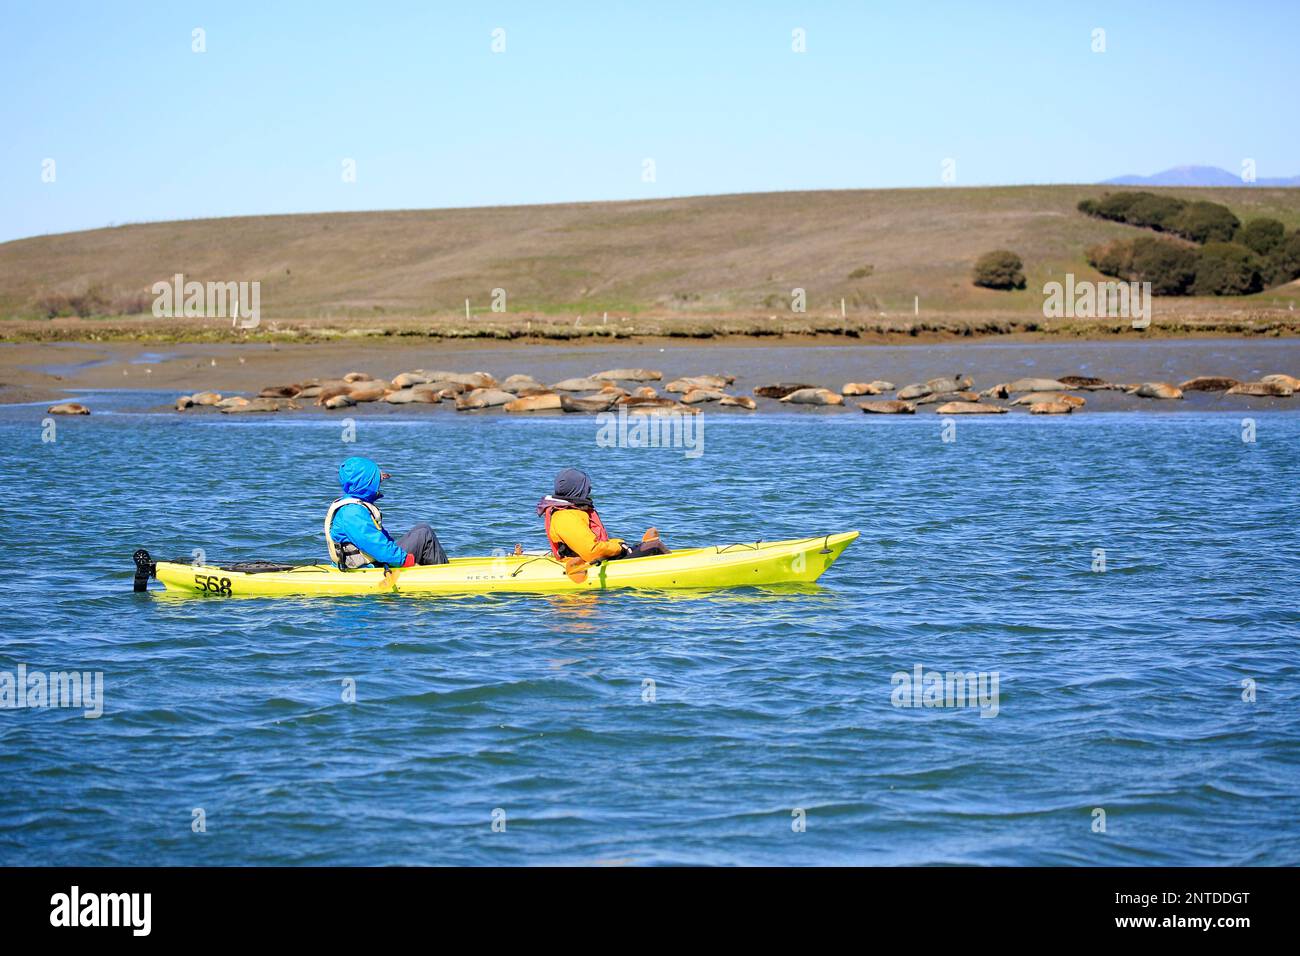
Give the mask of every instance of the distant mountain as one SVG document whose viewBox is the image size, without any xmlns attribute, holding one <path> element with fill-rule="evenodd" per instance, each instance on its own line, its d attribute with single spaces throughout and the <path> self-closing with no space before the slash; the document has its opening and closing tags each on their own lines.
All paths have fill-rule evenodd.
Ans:
<svg viewBox="0 0 1300 956">
<path fill-rule="evenodd" d="M 1179 166 L 1148 176 L 1128 175 L 1105 180 L 1102 185 L 1212 187 L 1235 187 L 1248 186 L 1271 187 L 1300 187 L 1300 176 L 1284 178 L 1259 178 L 1253 183 L 1244 183 L 1240 176 L 1216 167 L 1202 166 Z"/>
</svg>

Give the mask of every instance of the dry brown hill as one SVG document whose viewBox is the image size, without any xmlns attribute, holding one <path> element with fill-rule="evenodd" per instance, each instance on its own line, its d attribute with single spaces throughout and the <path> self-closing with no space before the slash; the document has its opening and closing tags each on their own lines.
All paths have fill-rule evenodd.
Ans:
<svg viewBox="0 0 1300 956">
<path fill-rule="evenodd" d="M 1030 186 L 748 194 L 640 201 L 462 209 L 290 215 L 149 223 L 0 243 L 0 317 L 37 317 L 43 294 L 96 287 L 120 300 L 178 272 L 193 280 L 260 280 L 263 317 L 288 320 L 315 318 L 374 320 L 463 315 L 465 299 L 487 317 L 492 289 L 505 288 L 510 315 L 737 316 L 789 315 L 785 303 L 794 287 L 807 289 L 809 312 L 839 314 L 841 298 L 850 317 L 912 314 L 915 295 L 926 312 L 1034 314 L 1042 308 L 1042 283 L 1066 273 L 1099 278 L 1084 260 L 1084 247 L 1112 237 L 1135 234 L 1133 228 L 1086 217 L 1075 210 L 1078 201 L 1116 187 Z M 1225 202 L 1243 219 L 1266 215 L 1300 227 L 1300 189 L 1170 189 L 1171 194 Z M 980 252 L 1007 247 L 1023 256 L 1029 281 L 1027 290 L 1007 293 L 973 287 L 970 269 Z M 1244 300 L 1209 301 L 1206 308 L 1289 307 L 1300 295 L 1293 285 Z"/>
</svg>

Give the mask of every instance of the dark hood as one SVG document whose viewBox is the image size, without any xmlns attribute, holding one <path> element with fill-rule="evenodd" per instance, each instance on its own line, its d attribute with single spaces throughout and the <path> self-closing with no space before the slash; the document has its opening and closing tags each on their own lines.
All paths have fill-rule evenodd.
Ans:
<svg viewBox="0 0 1300 956">
<path fill-rule="evenodd" d="M 588 507 L 592 506 L 591 489 L 591 482 L 586 472 L 573 468 L 566 468 L 557 475 L 554 486 L 553 497 L 565 500 L 581 507 Z"/>
</svg>

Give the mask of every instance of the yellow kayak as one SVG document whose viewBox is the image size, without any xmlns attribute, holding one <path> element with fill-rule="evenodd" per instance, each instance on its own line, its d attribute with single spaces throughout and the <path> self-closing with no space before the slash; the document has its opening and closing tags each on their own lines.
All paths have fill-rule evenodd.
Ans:
<svg viewBox="0 0 1300 956">
<path fill-rule="evenodd" d="M 201 595 L 238 596 L 401 594 L 443 594 L 497 592 L 562 593 L 624 588 L 661 589 L 703 588 L 713 589 L 816 581 L 860 533 L 853 531 L 792 540 L 735 544 L 680 550 L 668 554 L 602 562 L 590 567 L 584 581 L 576 582 L 567 577 L 563 564 L 548 554 L 534 554 L 455 558 L 445 565 L 392 569 L 372 568 L 343 571 L 330 564 L 279 565 L 262 562 L 241 565 L 209 566 L 152 560 L 147 551 L 136 551 L 136 590 L 145 590 L 150 576 L 163 583 L 169 591 Z"/>
</svg>

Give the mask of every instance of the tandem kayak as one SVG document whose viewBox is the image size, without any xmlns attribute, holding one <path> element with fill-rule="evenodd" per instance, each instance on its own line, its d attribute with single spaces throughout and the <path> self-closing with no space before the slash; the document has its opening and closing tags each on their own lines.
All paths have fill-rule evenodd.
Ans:
<svg viewBox="0 0 1300 956">
<path fill-rule="evenodd" d="M 287 565 L 264 562 L 212 566 L 163 561 L 154 562 L 147 551 L 136 551 L 136 591 L 146 590 L 149 577 L 161 581 L 168 591 L 213 596 L 347 595 L 399 593 L 406 594 L 454 594 L 492 592 L 564 593 L 626 588 L 657 589 L 713 589 L 816 581 L 860 533 L 854 531 L 793 540 L 747 543 L 679 550 L 667 554 L 607 561 L 591 566 L 584 581 L 574 581 L 567 575 L 563 564 L 548 553 L 454 558 L 448 564 L 394 569 L 372 568 L 343 571 L 330 564 Z"/>
</svg>

